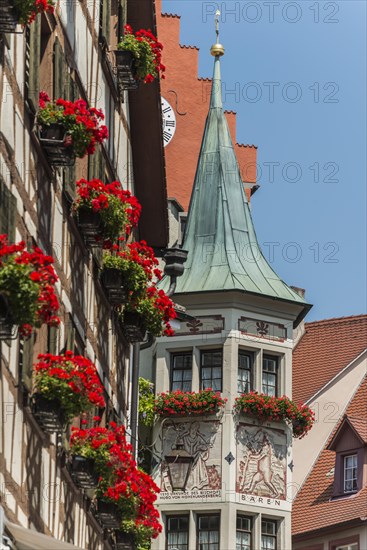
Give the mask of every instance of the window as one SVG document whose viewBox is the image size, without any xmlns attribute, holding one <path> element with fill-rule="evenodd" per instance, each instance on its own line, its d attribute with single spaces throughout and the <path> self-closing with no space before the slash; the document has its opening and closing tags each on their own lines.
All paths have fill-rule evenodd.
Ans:
<svg viewBox="0 0 367 550">
<path fill-rule="evenodd" d="M 201 389 L 211 388 L 215 391 L 222 391 L 222 350 L 212 350 L 212 351 L 201 352 Z"/>
<path fill-rule="evenodd" d="M 172 354 L 171 359 L 171 391 L 180 390 L 186 392 L 191 391 L 192 377 L 192 356 L 191 351 L 190 353 Z"/>
<path fill-rule="evenodd" d="M 264 519 L 266 520 L 262 520 L 261 529 L 261 550 L 277 550 L 277 522 L 275 521 Z"/>
<path fill-rule="evenodd" d="M 236 550 L 251 550 L 252 547 L 251 542 L 251 533 L 252 523 L 251 518 L 241 515 L 237 515 L 236 530 Z"/>
<path fill-rule="evenodd" d="M 277 396 L 278 392 L 278 359 L 275 357 L 264 356 L 263 359 L 262 385 L 262 391 L 266 394 L 272 396 Z"/>
<path fill-rule="evenodd" d="M 358 544 L 356 543 L 354 544 L 350 544 L 339 546 L 336 547 L 335 550 L 358 550 Z"/>
<path fill-rule="evenodd" d="M 344 456 L 344 477 L 343 475 L 344 483 L 344 493 L 349 493 L 357 491 L 357 455 L 356 454 L 352 455 Z"/>
<path fill-rule="evenodd" d="M 253 358 L 249 353 L 239 352 L 238 363 L 238 392 L 242 394 L 250 392 L 253 388 L 253 376 L 252 372 L 253 366 Z"/>
<path fill-rule="evenodd" d="M 167 518 L 167 550 L 188 550 L 189 524 L 189 516 L 173 516 Z"/>
<path fill-rule="evenodd" d="M 215 515 L 202 515 L 198 516 L 198 550 L 219 550 L 219 537 L 220 517 L 219 513 Z"/>
<path fill-rule="evenodd" d="M 15 231 L 16 203 L 16 199 L 7 187 L 0 175 L 0 234 L 7 234 L 9 242 L 13 243 L 15 239 Z"/>
</svg>

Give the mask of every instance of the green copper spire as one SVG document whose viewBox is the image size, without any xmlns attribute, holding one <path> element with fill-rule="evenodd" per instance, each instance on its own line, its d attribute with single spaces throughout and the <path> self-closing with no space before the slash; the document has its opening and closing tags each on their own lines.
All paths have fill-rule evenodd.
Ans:
<svg viewBox="0 0 367 550">
<path fill-rule="evenodd" d="M 267 262 L 259 247 L 248 203 L 225 115 L 222 108 L 220 61 L 218 53 L 215 58 L 210 107 L 206 122 L 191 199 L 183 247 L 189 252 L 184 273 L 178 280 L 175 294 L 202 292 L 211 292 L 235 290 L 305 305 L 306 310 L 310 307 L 299 295 L 280 279 Z"/>
</svg>

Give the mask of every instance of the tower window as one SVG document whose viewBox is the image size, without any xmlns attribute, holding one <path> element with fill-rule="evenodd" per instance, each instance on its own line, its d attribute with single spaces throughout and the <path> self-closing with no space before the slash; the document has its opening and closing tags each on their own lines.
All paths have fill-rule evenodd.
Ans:
<svg viewBox="0 0 367 550">
<path fill-rule="evenodd" d="M 252 528 L 252 521 L 250 517 L 243 516 L 238 514 L 236 524 L 236 550 L 251 550 L 252 548 L 251 540 Z"/>
<path fill-rule="evenodd" d="M 198 550 L 219 550 L 219 543 L 220 521 L 220 514 L 216 514 L 214 515 L 202 515 L 198 516 Z"/>
<path fill-rule="evenodd" d="M 215 391 L 222 392 L 222 365 L 223 357 L 222 350 L 212 350 L 210 351 L 206 351 L 201 353 L 201 389 L 205 390 L 206 389 L 211 388 Z"/>
<path fill-rule="evenodd" d="M 264 356 L 263 359 L 262 384 L 262 392 L 270 396 L 277 396 L 278 392 L 278 358 L 276 357 Z"/>
<path fill-rule="evenodd" d="M 266 519 L 263 519 L 261 525 L 261 550 L 277 550 L 277 523 L 278 522 Z"/>
<path fill-rule="evenodd" d="M 238 392 L 242 394 L 250 392 L 253 388 L 253 357 L 249 353 L 245 353 L 240 351 L 238 358 L 238 378 L 237 376 L 238 384 Z"/>
<path fill-rule="evenodd" d="M 180 390 L 184 392 L 190 392 L 192 385 L 192 352 L 188 353 L 172 354 L 171 359 L 171 391 Z"/>
<path fill-rule="evenodd" d="M 167 550 L 188 550 L 189 528 L 189 515 L 183 515 L 181 516 L 171 516 L 167 518 Z"/>
</svg>

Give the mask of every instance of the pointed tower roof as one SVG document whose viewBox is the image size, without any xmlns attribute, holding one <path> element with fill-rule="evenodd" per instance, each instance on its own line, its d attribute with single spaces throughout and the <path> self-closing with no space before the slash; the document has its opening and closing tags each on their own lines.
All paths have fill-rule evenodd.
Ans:
<svg viewBox="0 0 367 550">
<path fill-rule="evenodd" d="M 216 55 L 215 60 L 209 113 L 207 117 L 190 204 L 183 246 L 189 252 L 184 273 L 177 281 L 175 295 L 185 293 L 229 291 L 234 290 L 299 304 L 304 306 L 305 310 L 300 317 L 304 316 L 311 307 L 305 300 L 277 276 L 277 275 L 267 262 L 259 247 L 249 207 L 229 130 L 222 106 L 220 63 L 220 55 Z"/>
</svg>

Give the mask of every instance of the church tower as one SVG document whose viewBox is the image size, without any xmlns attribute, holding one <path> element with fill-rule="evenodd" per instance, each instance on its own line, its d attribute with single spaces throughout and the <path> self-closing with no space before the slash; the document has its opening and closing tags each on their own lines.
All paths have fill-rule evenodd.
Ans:
<svg viewBox="0 0 367 550">
<path fill-rule="evenodd" d="M 189 254 L 183 275 L 178 279 L 173 300 L 185 306 L 187 316 L 173 336 L 157 339 L 154 355 L 154 379 L 156 395 L 162 394 L 160 415 L 153 432 L 153 475 L 161 490 L 158 500 L 164 531 L 151 547 L 157 550 L 291 550 L 292 453 L 292 425 L 284 421 L 263 421 L 261 413 L 249 415 L 234 413 L 235 399 L 252 391 L 276 397 L 291 396 L 293 331 L 311 308 L 299 294 L 280 279 L 267 262 L 260 250 L 226 118 L 222 108 L 220 62 L 224 47 L 216 43 L 211 52 L 215 58 L 210 104 L 199 156 L 183 245 Z M 213 389 L 215 397 L 199 402 L 196 393 Z M 169 392 L 193 392 L 175 399 Z"/>
</svg>

